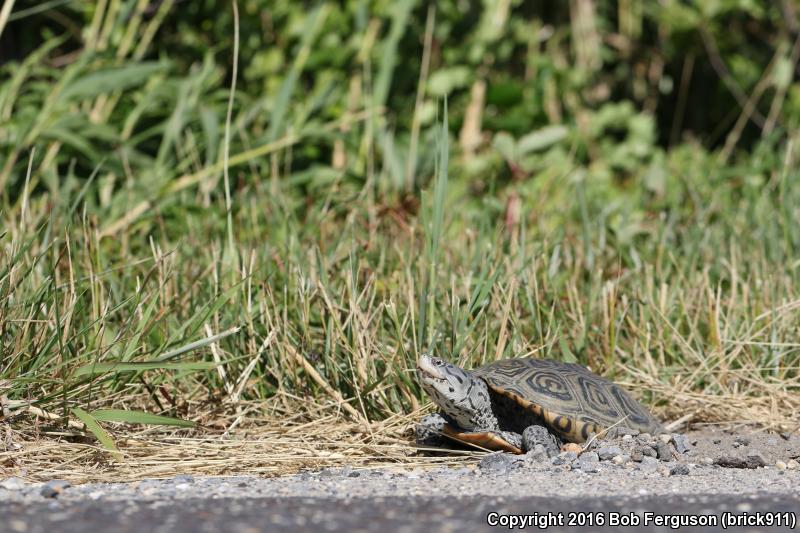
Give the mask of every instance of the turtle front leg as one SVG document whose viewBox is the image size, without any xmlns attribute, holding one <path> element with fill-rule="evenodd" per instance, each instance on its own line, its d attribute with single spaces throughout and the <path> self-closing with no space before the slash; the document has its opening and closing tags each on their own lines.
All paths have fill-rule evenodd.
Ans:
<svg viewBox="0 0 800 533">
<path fill-rule="evenodd" d="M 445 427 L 450 421 L 440 413 L 434 413 L 423 417 L 415 428 L 416 443 L 424 446 L 443 447 L 447 439 L 444 434 Z"/>
<path fill-rule="evenodd" d="M 552 457 L 559 454 L 562 443 L 561 439 L 549 431 L 545 426 L 539 425 L 530 425 L 524 431 L 522 437 L 522 447 L 526 453 L 536 450 L 540 445 L 547 457 Z"/>
</svg>

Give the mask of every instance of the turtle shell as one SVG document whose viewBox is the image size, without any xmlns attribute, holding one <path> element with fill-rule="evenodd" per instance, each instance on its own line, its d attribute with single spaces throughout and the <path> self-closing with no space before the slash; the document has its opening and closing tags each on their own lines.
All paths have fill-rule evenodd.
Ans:
<svg viewBox="0 0 800 533">
<path fill-rule="evenodd" d="M 537 416 L 548 427 L 567 441 L 576 442 L 585 442 L 592 433 L 597 433 L 616 424 L 643 432 L 654 433 L 661 431 L 661 425 L 642 404 L 634 399 L 618 385 L 593 373 L 579 365 L 543 359 L 509 359 L 497 361 L 473 370 L 473 374 L 483 379 L 492 391 L 512 400 L 514 404 Z"/>
</svg>

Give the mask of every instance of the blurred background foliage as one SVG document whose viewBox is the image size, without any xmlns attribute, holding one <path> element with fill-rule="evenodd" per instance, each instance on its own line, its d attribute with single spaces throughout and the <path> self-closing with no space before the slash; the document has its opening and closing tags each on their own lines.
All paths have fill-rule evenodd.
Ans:
<svg viewBox="0 0 800 533">
<path fill-rule="evenodd" d="M 448 98 L 450 130 L 461 153 L 452 174 L 478 193 L 530 181 L 540 174 L 556 173 L 567 164 L 590 166 L 593 179 L 618 192 L 633 189 L 656 196 L 666 195 L 680 177 L 665 171 L 664 151 L 679 145 L 718 151 L 725 160 L 760 149 L 775 150 L 800 121 L 800 85 L 795 83 L 800 52 L 796 1 L 712 0 L 646 2 L 641 0 L 540 2 L 515 0 L 418 2 L 410 1 L 350 1 L 325 3 L 271 0 L 241 0 L 241 39 L 232 154 L 294 135 L 307 139 L 285 155 L 249 159 L 248 181 L 320 167 L 347 169 L 353 180 L 365 179 L 367 163 L 380 166 L 379 193 L 389 195 L 426 185 L 432 174 L 431 133 L 438 102 Z M 233 60 L 232 9 L 221 0 L 168 1 L 122 0 L 26 2 L 19 0 L 2 36 L 2 182 L 9 203 L 20 192 L 28 162 L 25 154 L 38 145 L 42 187 L 60 188 L 66 176 L 74 188 L 102 162 L 107 194 L 125 187 L 126 175 L 139 197 L 182 174 L 218 162 Z M 372 108 L 383 112 L 369 122 L 370 146 L 364 146 L 362 124 L 327 129 L 323 125 Z M 108 206 L 112 217 L 125 206 Z M 426 21 L 431 31 L 426 55 Z M 421 71 L 427 79 L 418 95 Z"/>
</svg>

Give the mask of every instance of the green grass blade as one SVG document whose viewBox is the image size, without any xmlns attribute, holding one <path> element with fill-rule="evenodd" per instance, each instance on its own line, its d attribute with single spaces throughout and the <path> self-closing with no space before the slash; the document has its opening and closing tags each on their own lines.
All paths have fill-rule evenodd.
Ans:
<svg viewBox="0 0 800 533">
<path fill-rule="evenodd" d="M 100 421 L 129 423 L 132 424 L 157 425 L 165 425 L 183 427 L 195 427 L 196 422 L 184 420 L 179 418 L 152 414 L 141 411 L 133 410 L 109 409 L 100 409 L 91 412 L 91 416 Z"/>
<path fill-rule="evenodd" d="M 141 371 L 158 369 L 165 370 L 199 371 L 204 370 L 209 370 L 214 368 L 219 365 L 214 362 L 188 362 L 176 363 L 154 362 L 107 362 L 105 363 L 89 364 L 79 367 L 75 373 L 75 376 L 79 376 L 93 374 L 100 374 L 111 372 Z"/>
<path fill-rule="evenodd" d="M 101 427 L 96 418 L 82 409 L 74 406 L 71 411 L 80 420 L 84 423 L 86 427 L 98 440 L 105 449 L 107 449 L 116 460 L 121 461 L 122 455 L 109 433 Z"/>
</svg>

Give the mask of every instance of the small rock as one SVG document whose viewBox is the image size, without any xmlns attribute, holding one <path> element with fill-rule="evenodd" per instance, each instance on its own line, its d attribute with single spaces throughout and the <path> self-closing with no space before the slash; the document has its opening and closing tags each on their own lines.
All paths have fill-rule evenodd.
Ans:
<svg viewBox="0 0 800 533">
<path fill-rule="evenodd" d="M 647 433 L 641 433 L 640 432 L 639 437 L 641 440 L 648 440 L 652 438 L 651 434 Z"/>
<path fill-rule="evenodd" d="M 632 440 L 633 436 L 628 434 L 624 435 L 623 434 L 622 440 Z"/>
<path fill-rule="evenodd" d="M 559 455 L 552 458 L 551 459 L 551 464 L 555 466 L 560 466 L 566 464 L 566 462 L 563 456 Z"/>
<path fill-rule="evenodd" d="M 600 460 L 605 460 L 603 461 L 612 460 L 616 456 L 622 455 L 622 450 L 617 446 L 611 446 L 606 446 L 599 448 L 597 453 Z"/>
<path fill-rule="evenodd" d="M 797 460 L 791 459 L 786 463 L 787 465 L 787 469 L 791 470 L 795 470 L 800 468 L 800 462 L 799 464 Z"/>
<path fill-rule="evenodd" d="M 673 437 L 669 434 L 660 434 L 659 436 L 659 440 L 663 443 L 665 444 L 669 444 Z"/>
<path fill-rule="evenodd" d="M 749 468 L 763 467 L 767 465 L 767 461 L 761 453 L 756 452 L 754 453 L 749 453 L 746 458 L 746 460 L 749 464 L 756 465 Z"/>
<path fill-rule="evenodd" d="M 584 472 L 589 473 L 594 473 L 598 471 L 598 464 L 599 460 L 595 458 L 587 457 L 591 454 L 583 454 L 573 466 L 575 468 L 577 468 Z"/>
<path fill-rule="evenodd" d="M 688 475 L 690 471 L 689 467 L 685 464 L 677 464 L 670 469 L 670 473 L 673 475 Z"/>
<path fill-rule="evenodd" d="M 506 453 L 499 452 L 487 455 L 481 459 L 478 466 L 483 472 L 502 473 L 508 472 L 511 469 L 516 467 L 518 463 L 523 460 L 518 456 Z"/>
<path fill-rule="evenodd" d="M 662 461 L 670 461 L 673 459 L 671 447 L 667 444 L 662 442 L 657 445 L 657 457 Z"/>
<path fill-rule="evenodd" d="M 670 469 L 665 466 L 659 466 L 657 470 L 662 477 L 668 477 L 672 474 L 671 473 Z"/>
<path fill-rule="evenodd" d="M 718 457 L 714 460 L 714 464 L 727 468 L 754 469 L 760 467 L 766 466 L 766 462 L 763 456 L 758 453 L 751 453 L 745 458 L 734 456 L 722 456 Z"/>
<path fill-rule="evenodd" d="M 568 452 L 562 452 L 559 456 L 563 458 L 565 462 L 569 463 L 573 462 L 578 459 L 577 458 L 578 456 L 576 452 L 566 451 Z"/>
<path fill-rule="evenodd" d="M 645 456 L 640 463 L 639 468 L 644 471 L 656 471 L 659 466 L 659 462 L 656 458 Z"/>
<path fill-rule="evenodd" d="M 732 447 L 734 448 L 738 448 L 742 445 L 740 443 L 735 441 L 735 442 L 732 443 Z"/>
<path fill-rule="evenodd" d="M 656 450 L 650 446 L 644 446 L 640 448 L 643 454 L 643 455 L 656 458 L 658 455 Z"/>
<path fill-rule="evenodd" d="M 780 460 L 776 461 L 775 465 L 778 470 L 786 470 L 788 466 L 786 463 Z"/>
<path fill-rule="evenodd" d="M 0 481 L 0 488 L 2 488 L 11 491 L 16 491 L 24 489 L 26 485 L 22 479 L 15 477 L 11 477 Z"/>
<path fill-rule="evenodd" d="M 719 444 L 721 443 L 721 439 L 717 438 L 712 440 L 714 444 Z"/>
<path fill-rule="evenodd" d="M 674 443 L 676 451 L 680 454 L 686 453 L 689 449 L 689 439 L 685 435 L 677 434 L 672 435 L 672 440 Z"/>
<path fill-rule="evenodd" d="M 550 459 L 550 452 L 544 445 L 540 444 L 536 444 L 532 449 L 528 451 L 525 455 L 527 461 L 537 463 L 542 463 L 546 462 L 549 457 Z"/>
<path fill-rule="evenodd" d="M 766 443 L 771 446 L 773 446 L 777 445 L 778 442 L 776 438 L 772 437 L 771 437 L 767 439 Z"/>
<path fill-rule="evenodd" d="M 783 432 L 779 434 L 782 439 L 787 440 L 787 441 L 791 439 L 791 434 L 787 432 Z"/>
<path fill-rule="evenodd" d="M 70 487 L 71 485 L 69 482 L 61 480 L 53 480 L 44 484 L 40 490 L 40 494 L 44 497 L 49 498 L 55 498 L 59 496 L 65 489 Z"/>
<path fill-rule="evenodd" d="M 700 459 L 700 463 L 706 465 L 710 465 L 714 464 L 714 460 L 712 458 L 708 457 L 704 457 Z"/>
<path fill-rule="evenodd" d="M 561 448 L 562 453 L 563 452 L 572 452 L 579 453 L 582 451 L 582 447 L 579 445 L 575 443 L 565 443 Z"/>
<path fill-rule="evenodd" d="M 623 465 L 630 461 L 630 457 L 625 455 L 618 455 L 612 458 L 612 462 L 617 465 Z"/>
<path fill-rule="evenodd" d="M 630 456 L 632 461 L 639 462 L 643 461 L 643 454 L 640 448 L 636 448 L 631 452 Z"/>
<path fill-rule="evenodd" d="M 751 439 L 747 437 L 741 436 L 737 436 L 734 442 L 739 444 L 740 445 L 745 446 L 749 446 L 751 442 Z"/>
</svg>

